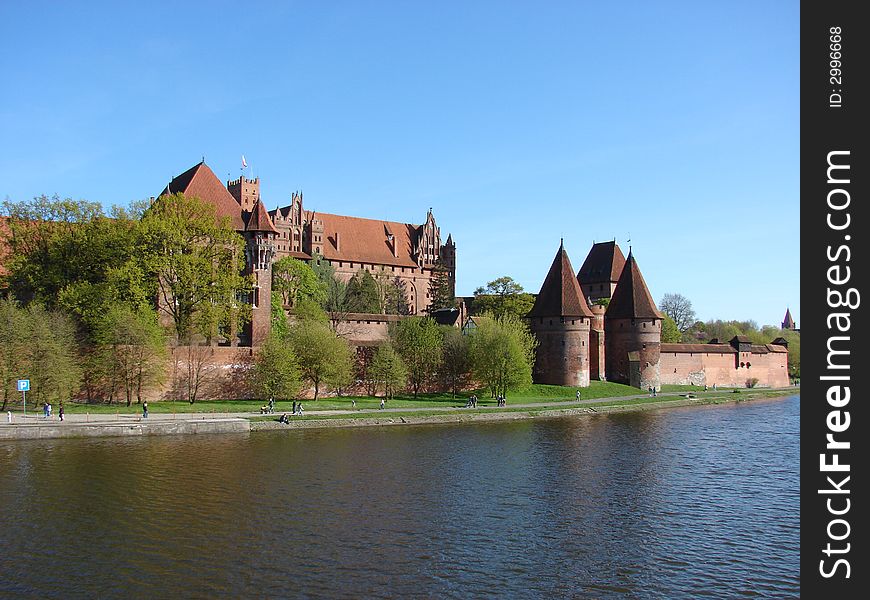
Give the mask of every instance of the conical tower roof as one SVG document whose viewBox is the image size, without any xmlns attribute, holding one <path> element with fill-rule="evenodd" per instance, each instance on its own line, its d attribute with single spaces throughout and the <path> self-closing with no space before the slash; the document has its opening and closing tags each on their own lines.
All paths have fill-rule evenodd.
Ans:
<svg viewBox="0 0 870 600">
<path fill-rule="evenodd" d="M 794 329 L 795 323 L 792 316 L 790 312 L 790 308 L 787 309 L 782 325 L 782 329 Z"/>
<path fill-rule="evenodd" d="M 261 200 L 257 199 L 249 217 L 248 215 L 245 231 L 263 231 L 276 234 L 279 233 L 273 224 Z"/>
<path fill-rule="evenodd" d="M 532 309 L 528 314 L 529 317 L 589 317 L 593 316 L 585 301 L 579 284 L 563 244 L 561 244 Z"/>
<path fill-rule="evenodd" d="M 662 315 L 658 310 L 653 300 L 635 259 L 630 251 L 605 315 L 606 318 L 617 319 L 644 318 L 663 319 Z"/>
</svg>

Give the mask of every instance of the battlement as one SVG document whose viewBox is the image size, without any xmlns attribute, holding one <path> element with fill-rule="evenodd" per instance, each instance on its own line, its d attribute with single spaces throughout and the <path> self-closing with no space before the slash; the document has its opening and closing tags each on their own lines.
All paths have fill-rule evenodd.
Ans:
<svg viewBox="0 0 870 600">
<path fill-rule="evenodd" d="M 259 176 L 253 179 L 249 179 L 243 176 L 239 178 L 234 180 L 227 180 L 227 187 L 235 186 L 239 186 L 243 183 L 250 183 L 254 184 L 259 185 Z"/>
</svg>

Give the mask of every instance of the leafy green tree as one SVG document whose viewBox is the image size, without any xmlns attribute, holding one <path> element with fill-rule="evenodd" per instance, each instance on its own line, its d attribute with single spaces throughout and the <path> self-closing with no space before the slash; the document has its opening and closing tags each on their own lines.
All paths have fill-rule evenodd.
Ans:
<svg viewBox="0 0 870 600">
<path fill-rule="evenodd" d="M 430 305 L 427 311 L 431 314 L 432 311 L 443 308 L 449 308 L 455 305 L 454 287 L 450 277 L 450 271 L 439 258 L 433 268 L 429 284 Z"/>
<path fill-rule="evenodd" d="M 661 343 L 678 343 L 682 340 L 682 335 L 673 319 L 666 314 L 665 313 L 662 323 Z"/>
<path fill-rule="evenodd" d="M 281 294 L 283 304 L 292 308 L 301 300 L 308 299 L 321 304 L 326 301 L 326 287 L 317 274 L 307 263 L 292 257 L 284 257 L 273 263 L 273 291 Z"/>
<path fill-rule="evenodd" d="M 454 327 L 445 328 L 443 340 L 441 372 L 448 389 L 450 389 L 454 398 L 465 383 L 471 368 L 469 348 L 469 336 L 465 335 L 458 329 Z"/>
<path fill-rule="evenodd" d="M 375 274 L 375 280 L 377 284 L 379 296 L 383 314 L 409 315 L 410 311 L 408 304 L 407 284 L 402 278 L 392 275 L 382 269 Z"/>
<path fill-rule="evenodd" d="M 345 300 L 348 311 L 355 313 L 381 313 L 382 307 L 381 308 L 380 296 L 377 283 L 370 272 L 364 269 L 361 269 L 352 276 L 347 285 L 345 295 Z"/>
<path fill-rule="evenodd" d="M 508 314 L 521 319 L 525 317 L 534 305 L 534 295 L 523 292 L 523 287 L 509 276 L 504 276 L 491 281 L 484 287 L 478 287 L 474 293 L 474 311 L 476 315 L 489 314 L 498 319 Z"/>
<path fill-rule="evenodd" d="M 352 371 L 352 360 L 350 350 L 346 342 L 337 336 L 326 324 L 314 321 L 303 321 L 291 329 L 290 342 L 295 352 L 303 379 L 313 385 L 315 391 L 314 400 L 318 399 L 321 386 L 325 384 L 340 387 L 349 383 Z"/>
<path fill-rule="evenodd" d="M 531 384 L 536 341 L 523 320 L 511 315 L 506 315 L 500 319 L 490 318 L 481 319 L 476 329 L 470 335 L 470 353 L 473 376 L 488 388 L 492 396 L 505 395 L 510 390 Z"/>
<path fill-rule="evenodd" d="M 27 339 L 29 335 L 29 327 L 24 310 L 10 299 L 0 300 L 0 385 L 2 385 L 2 411 L 6 411 L 9 401 L 16 401 L 21 394 L 17 391 L 16 381 L 27 376 L 26 358 L 27 354 Z"/>
<path fill-rule="evenodd" d="M 181 343 L 190 344 L 194 335 L 200 334 L 209 342 L 222 330 L 239 329 L 250 317 L 250 305 L 239 305 L 237 298 L 249 290 L 251 284 L 241 275 L 244 264 L 244 242 L 231 227 L 227 218 L 218 220 L 213 206 L 198 199 L 176 194 L 160 196 L 145 214 L 141 222 L 145 270 L 156 283 L 159 312 L 171 320 L 177 340 Z"/>
<path fill-rule="evenodd" d="M 113 380 L 119 383 L 125 394 L 126 405 L 131 406 L 134 395 L 138 403 L 142 403 L 143 391 L 164 381 L 167 352 L 164 332 L 158 323 L 156 313 L 150 309 L 133 310 L 123 304 L 110 308 L 95 330 L 94 339 L 100 349 L 99 353 L 105 360 L 111 371 Z"/>
<path fill-rule="evenodd" d="M 385 398 L 392 399 L 395 391 L 403 387 L 407 379 L 407 370 L 401 358 L 389 342 L 378 347 L 367 370 L 367 374 L 372 383 L 376 396 L 378 387 L 383 386 Z"/>
<path fill-rule="evenodd" d="M 282 338 L 286 338 L 289 334 L 289 325 L 287 317 L 283 307 L 282 296 L 279 292 L 273 291 L 271 297 L 270 316 L 271 328 L 271 332 L 276 334 Z"/>
<path fill-rule="evenodd" d="M 442 359 L 442 348 L 443 334 L 440 328 L 434 320 L 428 317 L 409 317 L 398 322 L 394 330 L 393 342 L 408 371 L 408 379 L 415 398 L 424 385 L 435 375 Z"/>
<path fill-rule="evenodd" d="M 75 327 L 71 320 L 61 313 L 47 310 L 39 303 L 31 303 L 25 310 L 25 325 L 29 332 L 25 340 L 24 368 L 27 377 L 31 382 L 31 391 L 28 396 L 37 404 L 47 401 L 65 400 L 78 390 L 81 378 L 81 370 L 78 362 Z"/>
<path fill-rule="evenodd" d="M 302 387 L 301 375 L 296 356 L 292 346 L 288 342 L 287 338 L 273 331 L 257 351 L 254 366 L 252 370 L 252 381 L 254 389 L 265 398 L 271 399 L 275 398 L 288 399 L 296 396 Z"/>
</svg>

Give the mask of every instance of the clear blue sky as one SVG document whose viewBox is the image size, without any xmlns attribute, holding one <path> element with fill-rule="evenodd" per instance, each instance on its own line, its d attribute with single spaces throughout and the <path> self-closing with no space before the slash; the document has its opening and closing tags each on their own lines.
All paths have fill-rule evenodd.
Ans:
<svg viewBox="0 0 870 600">
<path fill-rule="evenodd" d="M 431 205 L 444 236 L 452 232 L 458 248 L 457 293 L 464 294 L 500 275 L 511 275 L 530 291 L 538 291 L 562 236 L 576 270 L 593 242 L 616 238 L 627 254 L 629 239 L 656 302 L 668 291 L 690 298 L 700 318 L 749 319 L 778 325 L 788 305 L 799 324 L 799 2 L 376 2 L 360 2 L 282 2 L 0 3 L 0 68 L 4 77 L 0 116 L 0 198 L 25 199 L 44 194 L 120 204 L 157 194 L 170 178 L 205 158 L 220 178 L 239 176 L 242 153 L 262 182 L 262 197 L 269 208 L 287 204 L 294 189 L 304 191 L 306 207 L 326 212 L 420 223 Z"/>
</svg>

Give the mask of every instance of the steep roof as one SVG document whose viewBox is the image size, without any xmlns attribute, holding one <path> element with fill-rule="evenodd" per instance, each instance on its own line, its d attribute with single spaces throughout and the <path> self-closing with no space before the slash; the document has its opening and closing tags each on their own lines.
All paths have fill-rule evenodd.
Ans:
<svg viewBox="0 0 870 600">
<path fill-rule="evenodd" d="M 257 199 L 251 212 L 247 217 L 247 222 L 245 227 L 245 231 L 263 231 L 276 234 L 279 233 L 273 224 L 261 200 Z"/>
<path fill-rule="evenodd" d="M 577 275 L 580 281 L 585 284 L 612 282 L 618 281 L 623 269 L 626 260 L 621 250 L 615 241 L 594 243 Z"/>
<path fill-rule="evenodd" d="M 323 257 L 332 261 L 336 260 L 409 267 L 418 266 L 413 256 L 413 243 L 418 226 L 411 224 L 344 216 L 318 212 L 315 217 L 322 221 L 324 226 Z M 393 255 L 393 243 L 397 244 L 397 256 Z"/>
<path fill-rule="evenodd" d="M 662 315 L 658 310 L 653 300 L 635 259 L 630 251 L 612 297 L 605 314 L 605 318 L 625 319 L 634 318 L 648 318 L 663 319 Z"/>
<path fill-rule="evenodd" d="M 228 217 L 233 228 L 238 231 L 244 231 L 245 225 L 241 216 L 241 207 L 222 183 L 205 163 L 201 162 L 173 179 L 163 190 L 159 195 L 182 193 L 186 196 L 196 198 L 214 205 L 217 217 Z"/>
<path fill-rule="evenodd" d="M 795 323 L 788 307 L 783 321 L 783 328 L 788 329 L 792 329 L 795 327 Z"/>
<path fill-rule="evenodd" d="M 559 248 L 532 309 L 528 314 L 529 317 L 575 316 L 593 317 L 587 305 L 563 244 Z"/>
</svg>

